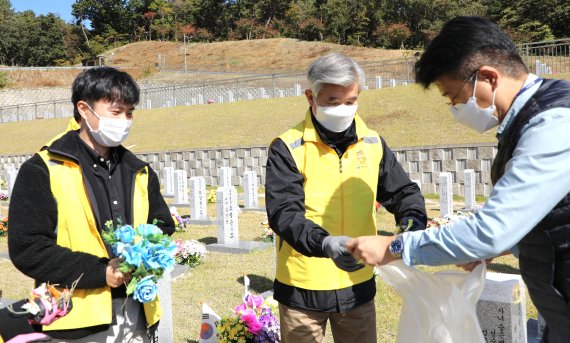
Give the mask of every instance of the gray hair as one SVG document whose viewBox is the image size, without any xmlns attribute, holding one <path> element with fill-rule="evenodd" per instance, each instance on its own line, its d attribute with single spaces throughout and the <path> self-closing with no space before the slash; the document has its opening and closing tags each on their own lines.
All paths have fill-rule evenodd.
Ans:
<svg viewBox="0 0 570 343">
<path fill-rule="evenodd" d="M 335 52 L 324 56 L 317 59 L 309 66 L 307 74 L 308 86 L 312 91 L 314 96 L 316 97 L 325 84 L 330 84 L 348 87 L 355 83 L 359 83 L 359 92 L 365 84 L 366 79 L 364 71 L 358 63 L 351 58 L 339 52 Z"/>
</svg>

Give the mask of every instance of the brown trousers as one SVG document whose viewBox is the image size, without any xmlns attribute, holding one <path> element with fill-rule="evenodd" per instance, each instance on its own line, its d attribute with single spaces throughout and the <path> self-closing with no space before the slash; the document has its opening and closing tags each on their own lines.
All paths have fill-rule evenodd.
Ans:
<svg viewBox="0 0 570 343">
<path fill-rule="evenodd" d="M 319 343 L 323 341 L 325 335 L 327 320 L 330 321 L 331 329 L 335 343 L 376 343 L 376 318 L 374 301 L 370 302 L 343 313 L 327 312 L 321 312 L 292 308 L 279 304 L 282 343 Z"/>
</svg>

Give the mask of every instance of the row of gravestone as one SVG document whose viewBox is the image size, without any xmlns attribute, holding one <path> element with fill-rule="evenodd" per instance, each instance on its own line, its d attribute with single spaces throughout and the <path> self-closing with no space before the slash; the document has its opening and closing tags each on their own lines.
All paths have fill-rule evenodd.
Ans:
<svg viewBox="0 0 570 343">
<path fill-rule="evenodd" d="M 450 172 L 441 172 L 439 175 L 440 215 L 442 218 L 453 214 L 453 194 L 452 190 L 453 176 Z M 464 169 L 464 210 L 475 210 L 477 207 L 475 193 L 475 171 L 472 169 Z M 410 180 L 417 184 L 421 190 L 421 180 Z"/>
<path fill-rule="evenodd" d="M 163 197 L 174 197 L 174 206 L 190 206 L 191 220 L 208 220 L 206 210 L 206 187 L 205 178 L 201 176 L 191 177 L 188 179 L 186 170 L 178 169 L 176 170 L 172 167 L 167 167 L 162 170 L 163 178 Z M 257 173 L 254 171 L 246 171 L 243 176 L 244 200 L 244 209 L 249 210 L 254 210 L 258 209 L 258 188 Z M 232 189 L 232 171 L 231 167 L 221 167 L 219 170 L 219 188 L 227 188 Z"/>
</svg>

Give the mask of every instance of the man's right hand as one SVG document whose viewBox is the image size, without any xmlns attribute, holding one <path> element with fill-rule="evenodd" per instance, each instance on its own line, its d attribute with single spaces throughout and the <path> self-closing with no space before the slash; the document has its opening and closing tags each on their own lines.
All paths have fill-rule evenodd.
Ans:
<svg viewBox="0 0 570 343">
<path fill-rule="evenodd" d="M 349 272 L 353 272 L 362 269 L 365 265 L 361 263 L 357 263 L 357 261 L 350 253 L 346 248 L 346 242 L 350 240 L 352 237 L 344 236 L 328 236 L 324 238 L 322 244 L 322 248 L 325 255 L 326 256 L 332 259 L 336 266 L 340 269 Z"/>
<path fill-rule="evenodd" d="M 129 281 L 130 281 L 130 276 L 118 270 L 120 264 L 123 260 L 120 258 L 115 258 L 110 260 L 107 266 L 106 271 L 106 281 L 107 285 L 113 288 L 116 288 Z"/>
</svg>

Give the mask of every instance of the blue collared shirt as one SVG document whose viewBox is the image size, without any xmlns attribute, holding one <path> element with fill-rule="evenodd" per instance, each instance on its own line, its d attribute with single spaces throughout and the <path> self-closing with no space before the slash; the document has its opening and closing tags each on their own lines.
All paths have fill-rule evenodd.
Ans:
<svg viewBox="0 0 570 343">
<path fill-rule="evenodd" d="M 506 164 L 504 175 L 499 179 L 485 204 L 475 215 L 463 221 L 451 223 L 440 228 L 403 234 L 404 248 L 402 256 L 406 265 L 440 265 L 466 262 L 494 257 L 513 248 L 526 235 L 570 192 L 570 114 L 570 108 L 555 108 L 543 112 L 533 117 L 523 129 L 511 160 Z M 500 137 L 522 107 L 538 89 L 543 82 L 540 81 L 517 96 L 498 129 L 496 136 Z M 538 76 L 530 74 L 522 88 L 534 81 Z"/>
</svg>

